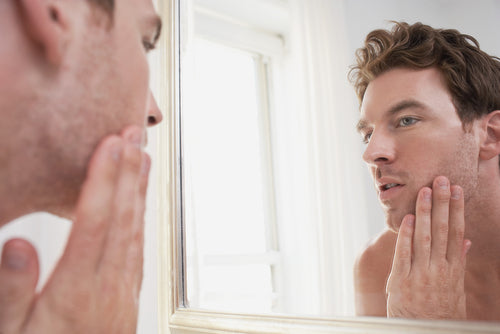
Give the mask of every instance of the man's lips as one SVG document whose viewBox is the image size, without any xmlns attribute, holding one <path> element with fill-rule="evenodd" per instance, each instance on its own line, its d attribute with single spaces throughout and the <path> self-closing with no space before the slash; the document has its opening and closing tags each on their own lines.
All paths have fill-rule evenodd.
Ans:
<svg viewBox="0 0 500 334">
<path fill-rule="evenodd" d="M 383 184 L 378 187 L 379 199 L 382 202 L 395 199 L 399 197 L 401 193 L 402 188 L 406 185 L 398 183 L 393 182 L 389 183 Z"/>
<path fill-rule="evenodd" d="M 402 186 L 401 184 L 394 182 L 392 183 L 388 183 L 380 185 L 379 186 L 378 188 L 380 192 L 388 191 L 389 190 L 396 187 L 401 186 Z"/>
</svg>

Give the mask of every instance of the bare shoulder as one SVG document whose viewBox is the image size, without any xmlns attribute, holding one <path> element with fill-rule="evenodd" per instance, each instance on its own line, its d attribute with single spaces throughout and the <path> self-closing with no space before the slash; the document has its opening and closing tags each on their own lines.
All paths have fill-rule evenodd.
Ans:
<svg viewBox="0 0 500 334">
<path fill-rule="evenodd" d="M 397 236 L 395 232 L 385 230 L 371 241 L 369 245 L 361 252 L 356 261 L 354 268 L 354 279 L 355 291 L 356 311 L 357 315 L 372 316 L 386 316 L 386 297 L 385 290 L 387 279 L 391 270 Z"/>
</svg>

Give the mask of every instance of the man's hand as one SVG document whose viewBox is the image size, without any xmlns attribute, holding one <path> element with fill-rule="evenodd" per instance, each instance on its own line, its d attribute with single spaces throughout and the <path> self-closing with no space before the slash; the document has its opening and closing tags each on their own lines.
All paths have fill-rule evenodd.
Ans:
<svg viewBox="0 0 500 334">
<path fill-rule="evenodd" d="M 422 188 L 418 195 L 416 205 L 416 217 L 412 214 L 405 216 L 401 225 L 397 240 L 392 270 L 387 283 L 387 317 L 393 317 L 432 319 L 466 319 L 466 298 L 464 288 L 465 264 L 465 256 L 472 243 L 468 240 L 464 240 L 464 200 L 462 189 L 458 186 L 450 186 L 448 178 L 440 176 L 434 180 L 432 190 L 427 187 Z"/>
<path fill-rule="evenodd" d="M 35 250 L 28 242 L 17 239 L 9 241 L 4 247 L 0 269 L 0 334 L 23 333 L 100 333 L 104 334 L 119 333 L 135 333 L 137 320 L 139 295 L 142 280 L 143 250 L 143 229 L 146 193 L 150 162 L 150 158 L 141 150 L 142 130 L 136 127 L 129 127 L 119 136 L 109 136 L 99 145 L 89 165 L 87 177 L 82 189 L 76 209 L 73 226 L 65 251 L 46 285 L 38 295 L 35 290 L 38 277 L 38 263 Z"/>
</svg>

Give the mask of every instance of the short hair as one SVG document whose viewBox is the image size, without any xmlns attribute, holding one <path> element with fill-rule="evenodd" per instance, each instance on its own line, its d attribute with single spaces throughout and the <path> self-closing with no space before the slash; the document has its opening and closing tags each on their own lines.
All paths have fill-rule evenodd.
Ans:
<svg viewBox="0 0 500 334">
<path fill-rule="evenodd" d="M 433 67 L 437 68 L 442 74 L 449 90 L 458 115 L 464 125 L 494 110 L 500 110 L 500 58 L 489 55 L 480 49 L 479 44 L 475 38 L 453 29 L 436 29 L 421 23 L 410 24 L 403 22 L 394 22 L 393 30 L 374 30 L 367 35 L 364 45 L 356 51 L 357 64 L 351 67 L 349 78 L 355 89 L 361 105 L 368 84 L 378 76 L 387 71 L 394 68 L 402 68 L 421 69 Z"/>
</svg>

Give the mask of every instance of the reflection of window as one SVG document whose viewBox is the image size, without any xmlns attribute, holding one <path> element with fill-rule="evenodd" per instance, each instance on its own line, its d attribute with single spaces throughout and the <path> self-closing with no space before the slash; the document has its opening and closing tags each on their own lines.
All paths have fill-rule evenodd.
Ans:
<svg viewBox="0 0 500 334">
<path fill-rule="evenodd" d="M 187 292 L 189 305 L 193 307 L 239 311 L 275 311 L 278 303 L 280 257 L 277 243 L 274 192 L 269 124 L 268 66 L 263 55 L 200 38 L 192 38 L 184 69 L 183 95 L 182 126 L 184 207 L 187 239 Z"/>
<path fill-rule="evenodd" d="M 364 173 L 360 155 L 360 140 L 353 129 L 357 118 L 352 90 L 345 82 L 347 67 L 345 55 L 337 50 L 345 50 L 342 11 L 337 2 L 292 1 L 280 0 L 193 0 L 186 3 L 189 18 L 181 30 L 181 60 L 183 175 L 184 207 L 187 244 L 187 295 L 190 306 L 221 310 L 290 313 L 328 316 L 353 314 L 352 268 L 356 254 L 367 238 L 363 185 L 358 177 Z"/>
</svg>

